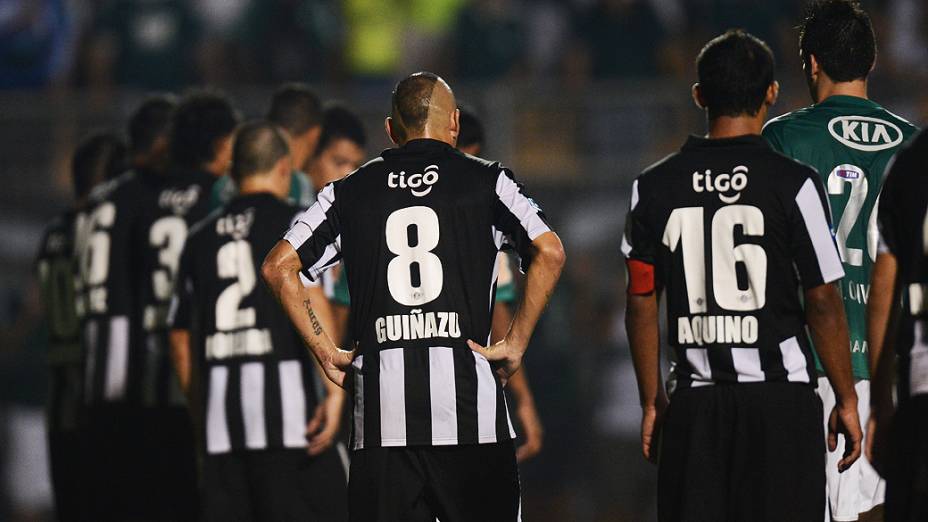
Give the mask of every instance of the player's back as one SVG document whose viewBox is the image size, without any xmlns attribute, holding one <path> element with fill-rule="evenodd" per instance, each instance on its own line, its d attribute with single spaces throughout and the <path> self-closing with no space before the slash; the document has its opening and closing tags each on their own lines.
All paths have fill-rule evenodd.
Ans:
<svg viewBox="0 0 928 522">
<path fill-rule="evenodd" d="M 341 252 L 352 298 L 352 326 L 364 351 L 402 346 L 433 346 L 437 344 L 465 348 L 466 338 L 484 340 L 489 334 L 489 317 L 491 290 L 498 247 L 493 236 L 495 183 L 502 167 L 466 156 L 439 142 L 425 141 L 420 145 L 434 149 L 424 155 L 415 150 L 416 144 L 386 152 L 382 160 L 370 163 L 335 187 L 337 201 L 349 202 L 341 214 Z"/>
<path fill-rule="evenodd" d="M 855 374 L 858 378 L 868 378 L 866 355 L 866 304 L 869 293 L 870 272 L 877 253 L 876 208 L 886 166 L 899 148 L 916 130 L 910 123 L 869 100 L 851 96 L 832 96 L 820 103 L 771 120 L 764 129 L 764 135 L 775 149 L 790 157 L 816 168 L 826 187 L 834 216 L 836 241 L 847 276 L 841 284 L 848 319 Z"/>
<path fill-rule="evenodd" d="M 52 365 L 63 364 L 79 364 L 80 350 L 80 324 L 76 306 L 77 298 L 75 286 L 77 275 L 77 263 L 74 250 L 74 240 L 77 212 L 72 209 L 58 216 L 47 226 L 40 244 L 40 248 L 36 261 L 36 268 L 42 295 L 43 304 L 49 329 L 49 342 L 50 346 L 49 361 Z"/>
<path fill-rule="evenodd" d="M 315 279 L 328 267 L 342 260 L 351 298 L 351 330 L 359 347 L 355 379 L 356 401 L 354 447 L 466 444 L 497 442 L 512 438 L 501 385 L 484 357 L 475 355 L 465 343 L 469 339 L 485 342 L 489 337 L 498 256 L 505 243 L 514 246 L 528 263 L 531 241 L 549 230 L 539 208 L 525 195 L 508 170 L 497 164 L 463 154 L 444 142 L 419 138 L 389 150 L 354 173 L 323 188 L 315 205 L 302 215 L 285 237 L 297 251 L 308 276 Z"/>
<path fill-rule="evenodd" d="M 133 236 L 132 251 L 133 262 L 138 264 L 138 275 L 134 282 L 137 299 L 134 314 L 138 321 L 139 337 L 138 351 L 144 353 L 139 359 L 132 376 L 141 383 L 138 391 L 144 404 L 151 405 L 181 404 L 182 399 L 175 381 L 169 355 L 168 343 L 167 315 L 173 290 L 179 257 L 190 228 L 208 215 L 209 195 L 215 178 L 207 173 L 194 170 L 177 170 L 165 173 L 140 172 L 139 183 L 145 186 L 146 199 L 138 201 L 140 217 Z"/>
<path fill-rule="evenodd" d="M 899 154 L 886 181 L 880 207 L 879 216 L 881 232 L 889 251 L 896 257 L 898 269 L 897 281 L 903 302 L 899 332 L 896 339 L 896 349 L 900 357 L 899 372 L 900 398 L 928 394 L 928 302 L 928 197 L 928 133 L 923 132 Z"/>
<path fill-rule="evenodd" d="M 726 382 L 775 381 L 812 382 L 810 353 L 799 296 L 799 284 L 809 288 L 841 277 L 841 269 L 828 228 L 823 189 L 813 170 L 772 151 L 759 135 L 726 139 L 690 138 L 682 150 L 645 171 L 636 181 L 623 249 L 627 257 L 655 266 L 655 278 L 666 288 L 670 345 L 677 351 L 674 372 L 681 386 Z"/>
<path fill-rule="evenodd" d="M 133 347 L 137 341 L 137 334 L 135 309 L 138 297 L 134 289 L 139 267 L 132 259 L 131 245 L 142 208 L 140 204 L 150 197 L 137 172 L 131 171 L 94 189 L 87 204 L 76 216 L 75 250 L 78 260 L 78 308 L 82 319 L 82 340 L 84 345 L 85 401 L 91 404 L 105 402 L 124 402 L 130 399 L 130 370 L 135 367 Z"/>
<path fill-rule="evenodd" d="M 317 403 L 315 370 L 310 356 L 274 296 L 260 280 L 257 269 L 276 242 L 279 233 L 287 229 L 298 209 L 267 193 L 238 196 L 194 227 L 184 249 L 178 276 L 179 303 L 173 319 L 173 327 L 189 328 L 197 324 L 194 352 L 206 394 L 203 411 L 207 414 L 206 449 L 211 454 L 240 450 L 306 446 L 305 426 Z"/>
<path fill-rule="evenodd" d="M 75 238 L 77 215 L 76 210 L 68 210 L 53 220 L 47 227 L 42 240 L 36 262 L 36 269 L 42 297 L 42 302 L 49 334 L 49 348 L 48 359 L 51 375 L 51 399 L 48 414 L 50 431 L 71 430 L 76 429 L 82 396 L 80 319 L 77 308 L 76 280 L 78 275 L 75 253 Z"/>
</svg>

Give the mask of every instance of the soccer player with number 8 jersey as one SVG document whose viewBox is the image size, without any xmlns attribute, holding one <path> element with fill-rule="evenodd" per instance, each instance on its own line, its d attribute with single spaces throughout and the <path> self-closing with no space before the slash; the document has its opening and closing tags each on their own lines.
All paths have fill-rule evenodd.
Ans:
<svg viewBox="0 0 928 522">
<path fill-rule="evenodd" d="M 870 19 L 855 0 L 820 0 L 811 3 L 800 28 L 800 47 L 804 70 L 814 105 L 776 118 L 765 126 L 763 134 L 775 149 L 817 169 L 826 188 L 834 220 L 834 233 L 846 276 L 840 285 L 849 328 L 851 355 L 862 420 L 869 416 L 869 381 L 866 307 L 871 298 L 870 278 L 877 256 L 878 234 L 876 224 L 877 208 L 885 169 L 892 156 L 916 130 L 914 126 L 868 99 L 868 78 L 876 59 L 876 42 Z M 836 521 L 853 521 L 883 503 L 884 484 L 865 458 L 844 473 L 838 474 L 834 465 L 837 457 L 831 454 L 827 465 L 830 518 Z M 825 377 L 820 377 L 818 391 L 827 409 L 836 399 Z"/>
<path fill-rule="evenodd" d="M 417 73 L 402 80 L 393 92 L 392 114 L 385 127 L 398 148 L 388 150 L 350 175 L 323 188 L 315 205 L 302 214 L 265 260 L 262 274 L 332 381 L 350 387 L 353 394 L 352 456 L 349 483 L 349 516 L 351 521 L 464 522 L 469 521 L 514 522 L 520 519 L 520 490 L 512 430 L 502 385 L 518 369 L 532 333 L 560 275 L 566 257 L 559 239 L 550 229 L 539 207 L 527 197 L 509 170 L 496 163 L 463 154 L 454 148 L 460 127 L 459 114 L 451 87 L 433 73 Z M 352 351 L 338 350 L 320 323 L 298 276 L 313 278 L 342 260 L 352 302 L 350 321 L 358 346 Z M 498 263 L 502 248 L 515 248 L 527 269 L 525 294 L 505 339 L 488 348 Z"/>
</svg>

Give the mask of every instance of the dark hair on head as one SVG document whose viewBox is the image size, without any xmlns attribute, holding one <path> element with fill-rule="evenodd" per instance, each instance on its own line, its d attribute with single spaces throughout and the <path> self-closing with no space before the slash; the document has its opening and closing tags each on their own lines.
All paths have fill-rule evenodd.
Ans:
<svg viewBox="0 0 928 522">
<path fill-rule="evenodd" d="M 285 130 L 294 136 L 300 135 L 308 130 L 321 124 L 322 116 L 322 105 L 317 95 L 308 86 L 298 83 L 287 83 L 278 88 L 273 95 L 267 115 L 267 119 Z"/>
<path fill-rule="evenodd" d="M 807 6 L 804 18 L 800 25 L 800 51 L 806 66 L 810 66 L 810 56 L 814 55 L 822 70 L 835 82 L 846 82 L 867 78 L 876 60 L 877 46 L 871 19 L 856 0 L 815 0 Z"/>
<path fill-rule="evenodd" d="M 185 96 L 176 108 L 173 114 L 170 136 L 171 158 L 175 165 L 187 168 L 198 168 L 214 159 L 217 142 L 233 133 L 240 120 L 229 100 L 224 95 L 211 91 L 195 91 Z"/>
<path fill-rule="evenodd" d="M 742 30 L 730 30 L 706 43 L 699 54 L 696 62 L 700 92 L 710 119 L 726 116 L 756 115 L 764 103 L 769 86 L 774 82 L 775 64 L 773 54 L 768 45 L 756 37 Z"/>
<path fill-rule="evenodd" d="M 114 178 L 123 172 L 127 166 L 127 147 L 119 135 L 111 131 L 105 131 L 92 134 L 83 140 L 76 149 L 72 158 L 71 166 L 72 182 L 76 198 L 86 197 L 97 184 Z"/>
<path fill-rule="evenodd" d="M 272 169 L 280 159 L 289 154 L 288 142 L 280 128 L 275 124 L 266 120 L 255 120 L 244 125 L 237 131 L 233 152 L 233 159 L 231 171 L 231 176 L 237 183 L 250 176 L 266 172 Z"/>
<path fill-rule="evenodd" d="M 483 125 L 475 113 L 467 107 L 462 106 L 460 109 L 460 116 L 459 121 L 460 125 L 460 129 L 457 141 L 458 148 L 472 146 L 476 145 L 483 148 L 485 141 L 485 135 Z"/>
<path fill-rule="evenodd" d="M 345 107 L 338 105 L 333 105 L 326 108 L 323 115 L 322 129 L 316 151 L 317 156 L 336 140 L 341 139 L 348 139 L 362 149 L 366 146 L 366 133 L 362 122 L 358 115 Z"/>
<path fill-rule="evenodd" d="M 177 104 L 175 97 L 171 95 L 156 95 L 148 98 L 134 111 L 130 117 L 128 126 L 129 146 L 131 153 L 136 154 L 149 152 L 158 139 L 167 136 L 173 111 Z"/>
<path fill-rule="evenodd" d="M 422 131 L 427 121 L 432 93 L 439 77 L 432 72 L 417 72 L 400 81 L 396 86 L 392 95 L 391 110 L 394 123 L 393 128 L 398 138 L 405 139 L 410 133 Z"/>
</svg>

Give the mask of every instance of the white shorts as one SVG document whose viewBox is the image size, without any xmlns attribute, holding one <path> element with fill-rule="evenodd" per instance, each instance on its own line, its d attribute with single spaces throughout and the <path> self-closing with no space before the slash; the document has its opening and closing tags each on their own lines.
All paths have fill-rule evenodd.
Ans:
<svg viewBox="0 0 928 522">
<path fill-rule="evenodd" d="M 885 483 L 863 455 L 844 473 L 838 473 L 837 465 L 844 452 L 844 438 L 839 436 L 837 449 L 833 452 L 828 452 L 826 456 L 827 500 L 825 521 L 856 521 L 861 513 L 865 513 L 884 503 L 885 493 Z M 870 380 L 861 380 L 854 385 L 858 396 L 858 411 L 864 430 L 870 414 Z M 827 432 L 828 417 L 836 402 L 834 391 L 826 377 L 819 377 L 817 392 L 823 403 L 824 409 L 824 424 Z M 832 516 L 828 517 L 829 508 Z M 864 441 L 861 448 L 866 447 Z"/>
<path fill-rule="evenodd" d="M 45 414 L 41 408 L 11 406 L 6 411 L 6 419 L 8 434 L 8 447 L 4 449 L 7 465 L 5 472 L 6 491 L 16 511 L 37 512 L 48 510 L 53 506 L 52 491 L 48 468 L 47 443 L 45 420 Z"/>
</svg>

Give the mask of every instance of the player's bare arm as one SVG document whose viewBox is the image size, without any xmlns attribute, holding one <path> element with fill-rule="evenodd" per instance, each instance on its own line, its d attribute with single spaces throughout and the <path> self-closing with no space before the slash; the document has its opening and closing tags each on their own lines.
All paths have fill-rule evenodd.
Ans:
<svg viewBox="0 0 928 522">
<path fill-rule="evenodd" d="M 861 455 L 862 434 L 857 407 L 858 399 L 855 389 L 849 351 L 847 349 L 849 342 L 847 322 L 841 297 L 836 286 L 832 284 L 823 284 L 805 291 L 806 317 L 818 355 L 835 392 L 837 400 L 834 410 L 830 414 L 828 426 L 828 451 L 836 451 L 838 433 L 845 435 L 845 456 L 838 464 L 839 470 L 843 471 L 850 467 Z"/>
<path fill-rule="evenodd" d="M 468 340 L 468 345 L 496 365 L 496 371 L 503 384 L 521 367 L 521 361 L 535 327 L 554 290 L 566 260 L 566 254 L 559 238 L 554 232 L 546 232 L 535 239 L 532 243 L 533 254 L 532 263 L 526 275 L 525 291 L 509 330 L 503 340 L 489 347 L 484 347 L 472 340 Z"/>
<path fill-rule="evenodd" d="M 321 454 L 333 445 L 339 432 L 345 398 L 345 391 L 338 385 L 329 379 L 314 357 L 314 366 L 323 378 L 322 382 L 325 388 L 325 396 L 307 425 L 306 432 L 308 447 L 308 452 L 312 457 Z M 320 324 L 326 331 L 330 331 L 335 322 L 332 307 L 321 286 L 312 286 L 306 288 L 313 311 Z"/>
<path fill-rule="evenodd" d="M 891 327 L 898 319 L 899 307 L 892 304 L 899 302 L 899 295 L 895 287 L 898 267 L 896 258 L 893 254 L 886 252 L 878 255 L 871 278 L 871 291 L 867 309 L 868 329 L 868 343 L 870 350 L 871 394 L 870 401 L 871 408 L 870 417 L 867 421 L 868 433 L 865 450 L 867 459 L 880 474 L 884 474 L 883 457 L 888 441 L 888 429 L 895 410 L 892 390 L 895 373 L 895 354 L 892 348 L 895 328 Z"/>
<path fill-rule="evenodd" d="M 286 241 L 279 241 L 266 258 L 262 266 L 262 275 L 269 288 L 280 303 L 307 346 L 319 362 L 326 376 L 339 387 L 344 387 L 347 370 L 353 361 L 355 352 L 340 350 L 326 332 L 315 308 L 319 304 L 313 302 L 312 292 L 304 286 L 299 277 L 302 265 L 296 250 Z"/>
<path fill-rule="evenodd" d="M 522 428 L 523 442 L 516 450 L 517 462 L 523 462 L 537 455 L 543 447 L 544 430 L 537 409 L 525 370 L 513 375 L 509 381 L 508 388 L 514 399 L 516 404 L 515 414 Z M 497 301 L 494 308 L 491 326 L 491 339 L 494 344 L 504 338 L 512 322 L 513 316 L 508 303 Z"/>
<path fill-rule="evenodd" d="M 171 329 L 169 341 L 170 339 L 171 358 L 178 381 L 182 391 L 189 397 L 190 386 L 191 366 L 190 332 L 186 329 Z"/>
<path fill-rule="evenodd" d="M 626 324 L 633 363 L 636 374 L 642 411 L 641 440 L 643 457 L 652 462 L 656 462 L 657 456 L 656 442 L 662 418 L 668 402 L 663 386 L 659 356 L 659 344 L 660 338 L 658 312 L 659 308 L 656 290 L 646 294 L 628 296 L 626 315 Z"/>
</svg>

